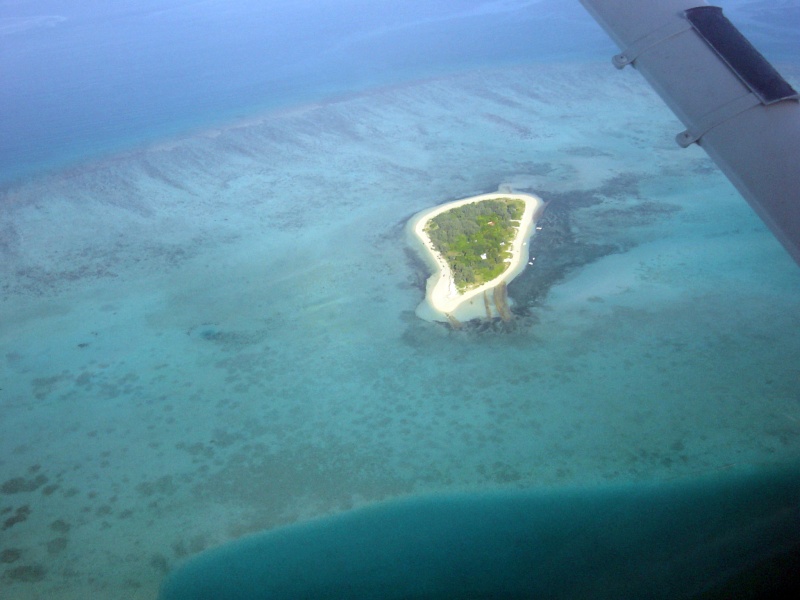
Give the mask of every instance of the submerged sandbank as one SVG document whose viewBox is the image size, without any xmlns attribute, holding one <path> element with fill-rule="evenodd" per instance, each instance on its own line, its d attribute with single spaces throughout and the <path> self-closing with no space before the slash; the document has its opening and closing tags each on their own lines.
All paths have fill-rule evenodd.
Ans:
<svg viewBox="0 0 800 600">
<path fill-rule="evenodd" d="M 416 308 L 416 314 L 424 320 L 447 322 L 453 319 L 463 321 L 497 314 L 497 308 L 486 293 L 502 283 L 508 283 L 523 271 L 528 262 L 527 243 L 534 230 L 534 225 L 546 205 L 539 197 L 530 194 L 510 193 L 499 191 L 449 202 L 420 212 L 410 219 L 407 229 L 412 245 L 434 272 L 427 280 L 425 300 Z M 459 294 L 451 270 L 446 260 L 435 249 L 425 230 L 426 224 L 441 213 L 467 204 L 496 199 L 509 199 L 520 200 L 525 203 L 525 209 L 510 250 L 511 259 L 508 267 L 501 275 L 490 281 Z"/>
</svg>

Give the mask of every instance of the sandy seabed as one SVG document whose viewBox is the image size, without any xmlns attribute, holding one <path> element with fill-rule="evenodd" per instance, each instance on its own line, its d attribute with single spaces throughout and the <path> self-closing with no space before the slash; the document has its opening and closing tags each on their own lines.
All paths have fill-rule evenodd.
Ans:
<svg viewBox="0 0 800 600">
<path fill-rule="evenodd" d="M 252 123 L 102 160 L 27 181 L 2 190 L 4 220 L 0 230 L 0 411 L 0 575 L 4 600 L 153 598 L 164 574 L 189 556 L 249 533 L 407 495 L 478 490 L 586 488 L 673 480 L 756 466 L 798 462 L 800 447 L 797 360 L 800 355 L 800 272 L 765 228 L 698 148 L 680 149 L 672 141 L 679 126 L 636 73 L 616 72 L 604 62 L 485 70 L 412 84 L 256 119 Z M 501 182 L 549 201 L 536 236 L 537 261 L 514 279 L 508 292 L 522 314 L 511 329 L 480 335 L 425 322 L 413 314 L 424 293 L 406 248 L 405 227 L 411 216 L 440 202 L 495 191 Z"/>
</svg>

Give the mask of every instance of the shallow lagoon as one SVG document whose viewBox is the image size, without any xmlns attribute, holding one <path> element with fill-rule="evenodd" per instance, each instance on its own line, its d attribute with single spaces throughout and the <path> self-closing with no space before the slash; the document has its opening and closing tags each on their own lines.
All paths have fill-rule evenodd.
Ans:
<svg viewBox="0 0 800 600">
<path fill-rule="evenodd" d="M 501 490 L 604 493 L 608 486 L 689 482 L 766 467 L 796 466 L 800 437 L 797 373 L 800 271 L 698 148 L 680 150 L 671 139 L 680 128 L 634 72 L 615 72 L 605 60 L 475 68 L 277 111 L 8 184 L 3 190 L 2 269 L 0 510 L 3 516 L 1 576 L 8 598 L 153 598 L 164 575 L 189 556 L 249 533 L 409 495 Z M 530 247 L 538 260 L 508 287 L 519 315 L 509 327 L 496 324 L 456 332 L 415 318 L 425 274 L 404 245 L 403 227 L 410 215 L 435 204 L 496 189 L 503 182 L 553 201 Z"/>
</svg>

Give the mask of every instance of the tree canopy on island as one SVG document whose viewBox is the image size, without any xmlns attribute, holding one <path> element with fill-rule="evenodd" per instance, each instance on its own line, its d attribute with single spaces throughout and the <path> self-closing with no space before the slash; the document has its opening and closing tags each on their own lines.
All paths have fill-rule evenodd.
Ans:
<svg viewBox="0 0 800 600">
<path fill-rule="evenodd" d="M 449 262 L 457 289 L 461 292 L 491 280 L 502 274 L 509 267 L 505 260 L 511 257 L 510 249 L 526 206 L 523 201 L 506 198 L 484 200 L 463 205 L 441 213 L 427 223 L 425 231 L 437 251 Z"/>
</svg>

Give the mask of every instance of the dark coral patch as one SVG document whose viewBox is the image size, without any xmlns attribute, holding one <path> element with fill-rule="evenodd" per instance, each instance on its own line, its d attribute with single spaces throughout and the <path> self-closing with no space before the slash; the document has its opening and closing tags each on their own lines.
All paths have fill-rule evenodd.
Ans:
<svg viewBox="0 0 800 600">
<path fill-rule="evenodd" d="M 8 529 L 19 523 L 26 521 L 31 511 L 30 507 L 28 505 L 24 505 L 16 509 L 13 515 L 5 520 L 3 526 L 3 530 Z"/>
<path fill-rule="evenodd" d="M 2 580 L 5 582 L 32 583 L 42 581 L 46 575 L 46 569 L 40 565 L 24 565 L 7 570 L 3 575 Z"/>
<path fill-rule="evenodd" d="M 8 548 L 0 551 L 0 563 L 9 564 L 15 562 L 21 558 L 22 554 L 21 550 L 14 548 Z"/>
<path fill-rule="evenodd" d="M 41 474 L 34 478 L 28 479 L 21 477 L 15 477 L 4 482 L 0 487 L 0 491 L 4 494 L 14 494 L 18 493 L 31 492 L 36 490 L 48 482 L 48 479 L 45 475 Z"/>
</svg>

